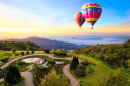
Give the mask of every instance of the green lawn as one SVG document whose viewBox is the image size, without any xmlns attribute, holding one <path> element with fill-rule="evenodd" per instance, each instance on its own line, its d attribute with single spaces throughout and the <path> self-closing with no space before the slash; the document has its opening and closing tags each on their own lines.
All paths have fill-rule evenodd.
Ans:
<svg viewBox="0 0 130 86">
<path fill-rule="evenodd" d="M 86 75 L 82 77 L 79 78 L 80 83 L 81 81 L 82 86 L 99 86 L 99 81 L 101 77 L 102 76 L 106 73 L 110 72 L 110 71 L 114 72 L 117 70 L 110 67 L 110 66 L 106 64 L 99 60 L 95 60 L 97 59 L 90 57 L 92 56 L 88 56 L 81 54 L 73 54 L 76 55 L 81 58 L 87 59 L 90 63 L 92 63 L 96 64 L 96 66 L 94 65 L 88 64 L 90 65 L 86 66 L 86 70 L 85 73 Z M 88 73 L 89 67 L 90 66 L 94 68 L 94 72 L 90 74 Z M 130 78 L 130 75 L 125 75 L 129 78 Z"/>
</svg>

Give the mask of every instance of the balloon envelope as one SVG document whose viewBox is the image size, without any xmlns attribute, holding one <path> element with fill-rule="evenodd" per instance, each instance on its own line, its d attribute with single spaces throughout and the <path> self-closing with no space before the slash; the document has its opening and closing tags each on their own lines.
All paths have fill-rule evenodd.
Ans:
<svg viewBox="0 0 130 86">
<path fill-rule="evenodd" d="M 74 17 L 75 22 L 79 25 L 80 28 L 82 25 L 85 21 L 85 20 L 81 12 L 79 12 L 75 14 Z"/>
<path fill-rule="evenodd" d="M 95 23 L 99 18 L 102 12 L 102 9 L 100 5 L 96 3 L 88 3 L 84 5 L 83 5 L 81 9 L 83 9 L 81 11 L 83 16 L 87 22 L 88 22 L 93 26 Z"/>
</svg>

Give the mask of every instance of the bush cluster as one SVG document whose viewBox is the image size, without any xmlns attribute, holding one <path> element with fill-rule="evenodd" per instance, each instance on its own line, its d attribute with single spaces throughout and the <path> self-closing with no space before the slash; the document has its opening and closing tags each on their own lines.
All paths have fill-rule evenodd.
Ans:
<svg viewBox="0 0 130 86">
<path fill-rule="evenodd" d="M 5 62 L 5 61 L 9 60 L 9 57 L 1 59 L 1 62 Z"/>
<path fill-rule="evenodd" d="M 54 55 L 59 56 L 67 56 L 67 53 L 61 52 L 53 52 Z"/>
<path fill-rule="evenodd" d="M 48 62 L 48 64 L 55 65 L 55 60 L 53 59 L 49 59 Z"/>
<path fill-rule="evenodd" d="M 85 73 L 86 67 L 84 65 L 80 64 L 76 67 L 76 72 L 77 76 L 79 76 L 80 77 L 85 75 Z"/>
</svg>

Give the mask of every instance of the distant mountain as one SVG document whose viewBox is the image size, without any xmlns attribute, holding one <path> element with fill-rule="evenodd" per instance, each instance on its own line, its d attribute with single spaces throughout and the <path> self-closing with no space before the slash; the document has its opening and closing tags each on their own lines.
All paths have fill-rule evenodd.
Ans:
<svg viewBox="0 0 130 86">
<path fill-rule="evenodd" d="M 64 48 L 66 50 L 73 50 L 78 48 L 82 48 L 86 46 L 87 45 L 80 45 L 82 46 L 70 43 L 66 43 L 61 41 L 53 40 L 47 39 L 49 38 L 45 38 L 41 37 L 43 38 L 37 37 L 27 37 L 29 38 L 21 39 L 8 39 L 6 40 L 13 41 L 30 41 L 36 44 L 37 45 L 38 45 L 44 48 L 52 50 L 51 49 L 54 47 L 57 51 L 57 49 L 61 49 Z"/>
</svg>

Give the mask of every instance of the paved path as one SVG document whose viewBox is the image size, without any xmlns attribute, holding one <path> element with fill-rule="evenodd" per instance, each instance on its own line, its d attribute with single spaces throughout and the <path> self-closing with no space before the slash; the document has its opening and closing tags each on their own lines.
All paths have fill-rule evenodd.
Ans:
<svg viewBox="0 0 130 86">
<path fill-rule="evenodd" d="M 27 71 L 23 72 L 21 72 L 21 76 L 25 77 L 24 78 L 24 86 L 34 86 L 33 79 L 33 74 L 30 72 L 28 72 L 34 68 L 32 66 L 33 64 L 28 67 L 31 68 Z"/>
<path fill-rule="evenodd" d="M 80 84 L 78 80 L 70 73 L 69 68 L 69 64 L 65 65 L 62 69 L 63 73 L 70 79 L 70 84 L 73 86 L 80 86 Z M 33 76 L 32 73 L 31 73 L 28 71 L 32 69 L 32 65 L 28 66 L 31 68 L 27 71 L 23 72 L 21 72 L 21 74 L 24 78 L 25 79 L 24 86 L 34 86 L 33 80 Z M 11 62 L 8 62 L 2 66 L 0 68 L 2 69 L 11 63 L 21 58 L 31 56 L 39 55 L 43 55 L 47 56 L 51 58 L 58 59 L 64 59 L 71 60 L 71 57 L 63 57 L 65 58 L 53 57 L 52 55 L 46 54 L 31 54 L 33 55 L 28 55 L 19 57 L 10 61 Z M 0 82 L 5 81 L 2 79 L 0 79 Z M 78 61 L 81 62 L 81 60 Z"/>
</svg>

